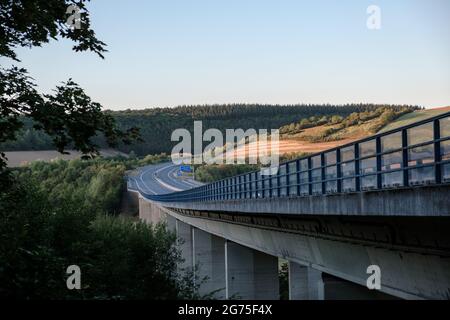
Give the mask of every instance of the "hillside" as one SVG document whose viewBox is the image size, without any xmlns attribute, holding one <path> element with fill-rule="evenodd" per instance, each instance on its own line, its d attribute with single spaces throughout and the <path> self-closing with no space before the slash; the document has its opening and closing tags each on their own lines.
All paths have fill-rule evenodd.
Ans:
<svg viewBox="0 0 450 320">
<path fill-rule="evenodd" d="M 383 128 L 380 132 L 388 131 L 396 128 L 408 125 L 412 123 L 430 118 L 450 111 L 450 106 L 445 107 L 437 108 L 416 111 L 412 113 L 406 114 L 400 117 Z"/>
<path fill-rule="evenodd" d="M 313 153 L 318 152 L 351 142 L 380 132 L 384 132 L 439 115 L 450 111 L 450 107 L 437 108 L 413 111 L 406 109 L 402 111 L 386 112 L 382 112 L 378 111 L 351 115 L 345 119 L 338 123 L 332 123 L 332 118 L 337 119 L 336 117 L 328 117 L 329 122 L 322 124 L 301 130 L 288 131 L 293 128 L 292 124 L 279 128 L 282 132 L 280 144 L 280 154 L 293 153 Z M 361 118 L 356 121 L 351 121 L 356 119 Z"/>
<path fill-rule="evenodd" d="M 380 107 L 372 111 L 355 112 L 345 117 L 337 115 L 314 116 L 280 127 L 280 136 L 279 151 L 281 155 L 293 153 L 315 153 L 354 141 L 374 134 L 385 128 L 398 119 L 409 116 L 413 119 L 415 114 L 411 108 L 405 107 L 396 108 L 387 106 L 389 107 Z M 258 147 L 257 143 L 248 143 L 245 148 L 240 148 L 235 152 L 239 157 L 250 156 L 256 156 L 258 151 Z"/>
<path fill-rule="evenodd" d="M 336 115 L 306 118 L 281 127 L 280 132 L 279 152 L 281 162 L 303 156 L 307 154 L 319 152 L 363 138 L 371 135 L 398 127 L 450 111 L 450 107 L 443 108 L 413 111 L 409 108 L 399 108 L 381 107 L 375 110 L 349 114 L 346 118 Z M 201 165 L 196 168 L 196 178 L 204 182 L 211 182 L 242 173 L 255 170 L 258 166 L 240 165 Z M 238 148 L 234 154 L 240 157 L 258 156 L 258 144 L 250 143 L 244 147 Z"/>
<path fill-rule="evenodd" d="M 245 130 L 250 128 L 261 129 L 267 129 L 278 128 L 288 124 L 300 121 L 306 118 L 314 117 L 321 118 L 327 115 L 335 115 L 341 117 L 346 117 L 353 113 L 370 112 L 384 106 L 369 104 L 330 105 L 273 105 L 251 104 L 229 104 L 222 105 L 184 106 L 173 108 L 155 108 L 142 110 L 106 111 L 113 115 L 121 129 L 125 129 L 135 126 L 140 128 L 143 141 L 130 146 L 121 145 L 118 147 L 119 151 L 127 153 L 133 152 L 140 156 L 148 154 L 157 154 L 163 152 L 169 153 L 177 142 L 171 142 L 171 133 L 178 128 L 187 128 L 192 134 L 194 120 L 201 120 L 203 124 L 203 132 L 209 128 L 217 128 L 223 132 L 229 128 L 241 128 Z M 34 150 L 53 150 L 51 139 L 43 133 L 33 130 L 31 122 L 26 122 L 24 127 L 16 141 L 0 144 L 0 150 L 11 151 Z M 99 137 L 94 140 L 101 147 L 106 147 L 104 141 Z M 405 107 L 401 106 L 389 106 L 397 110 Z M 409 106 L 405 108 L 413 110 L 418 107 Z"/>
</svg>

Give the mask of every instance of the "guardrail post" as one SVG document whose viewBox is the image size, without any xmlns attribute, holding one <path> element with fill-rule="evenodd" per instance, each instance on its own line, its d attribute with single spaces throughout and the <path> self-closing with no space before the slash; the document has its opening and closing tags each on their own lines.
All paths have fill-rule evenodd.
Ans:
<svg viewBox="0 0 450 320">
<path fill-rule="evenodd" d="M 296 174 L 297 180 L 296 178 L 297 183 L 296 190 L 296 195 L 299 196 L 300 194 L 300 187 L 301 189 L 300 182 L 300 160 L 296 160 Z"/>
<path fill-rule="evenodd" d="M 312 168 L 311 170 L 312 165 L 312 161 L 311 157 L 308 157 L 308 191 L 309 195 L 312 195 Z"/>
<path fill-rule="evenodd" d="M 341 152 L 340 148 L 336 150 L 336 177 L 337 192 L 340 193 L 342 192 L 342 181 L 341 162 Z"/>
<path fill-rule="evenodd" d="M 354 148 L 354 158 L 355 176 L 355 190 L 357 191 L 361 191 L 361 187 L 360 174 L 361 176 L 360 169 L 359 150 L 359 143 L 355 143 Z"/>
<path fill-rule="evenodd" d="M 409 186 L 409 182 L 408 165 L 408 143 L 407 130 L 403 128 L 402 133 L 402 158 L 403 180 L 403 184 L 405 187 Z"/>
<path fill-rule="evenodd" d="M 264 198 L 266 197 L 265 190 L 266 186 L 265 188 L 265 176 L 264 176 L 260 174 L 259 178 L 261 182 L 261 188 L 260 193 L 261 191 L 261 197 Z"/>
<path fill-rule="evenodd" d="M 285 163 L 286 170 L 285 168 L 286 180 L 285 178 L 286 182 L 286 196 L 290 196 L 290 179 L 289 170 L 290 172 L 289 167 L 290 167 L 288 163 L 286 165 Z"/>
<path fill-rule="evenodd" d="M 280 167 L 278 167 L 278 170 L 276 176 L 277 184 L 276 193 L 276 197 L 280 197 L 281 193 L 279 192 L 281 191 L 280 186 L 281 188 L 280 183 L 280 179 L 281 181 L 280 177 L 281 173 L 280 171 Z"/>
<path fill-rule="evenodd" d="M 247 182 L 246 189 L 247 187 L 248 186 L 246 197 L 251 198 L 252 198 L 252 174 L 250 173 L 249 172 L 246 176 L 246 180 L 248 180 Z"/>
<path fill-rule="evenodd" d="M 440 185 L 441 181 L 441 150 L 440 145 L 441 147 L 440 138 L 440 120 L 434 120 L 433 126 L 434 136 L 434 152 L 435 172 L 435 183 Z"/>
<path fill-rule="evenodd" d="M 266 178 L 269 177 L 268 180 L 269 178 L 269 196 L 270 198 L 273 197 L 272 181 L 272 177 L 273 176 L 270 175 L 266 176 Z"/>
<path fill-rule="evenodd" d="M 376 141 L 376 169 L 377 173 L 376 175 L 377 189 L 381 189 L 382 187 L 381 165 L 381 141 L 380 137 L 377 137 L 375 141 Z"/>
<path fill-rule="evenodd" d="M 325 164 L 325 154 L 323 153 L 322 152 L 320 156 L 321 168 L 321 193 L 322 195 L 326 194 L 326 184 L 325 179 L 326 181 Z"/>
</svg>

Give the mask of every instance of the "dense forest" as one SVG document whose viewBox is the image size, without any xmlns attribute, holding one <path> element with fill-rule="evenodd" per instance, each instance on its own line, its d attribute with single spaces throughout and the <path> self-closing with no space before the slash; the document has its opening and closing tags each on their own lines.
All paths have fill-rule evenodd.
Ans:
<svg viewBox="0 0 450 320">
<path fill-rule="evenodd" d="M 177 271 L 177 263 L 181 261 L 179 252 L 175 244 L 175 235 L 167 231 L 164 225 L 153 225 L 117 215 L 121 192 L 124 187 L 123 175 L 129 161 L 95 159 L 91 160 L 58 161 L 51 163 L 37 162 L 13 172 L 15 182 L 7 192 L 0 191 L 0 298 L 39 299 L 170 299 L 199 298 L 195 293 L 196 287 L 192 285 L 192 277 L 187 273 L 181 276 Z M 81 270 L 81 290 L 68 290 L 66 286 L 66 267 L 77 264 Z"/>
<path fill-rule="evenodd" d="M 325 116 L 335 116 L 334 120 L 344 118 L 353 113 L 370 112 L 386 105 L 362 104 L 334 105 L 314 105 L 310 104 L 288 105 L 238 104 L 219 105 L 183 106 L 172 108 L 156 108 L 141 110 L 107 111 L 105 113 L 113 116 L 119 128 L 124 130 L 134 126 L 140 129 L 142 141 L 129 145 L 119 144 L 118 149 L 126 153 L 133 152 L 140 156 L 165 152 L 169 154 L 176 142 L 171 142 L 171 133 L 178 128 L 187 128 L 192 134 L 194 120 L 201 120 L 203 124 L 203 130 L 210 128 L 217 128 L 223 132 L 228 128 L 241 128 L 245 130 L 250 128 L 261 129 L 273 129 L 312 118 L 321 120 Z M 26 119 L 24 127 L 18 135 L 16 141 L 8 141 L 0 145 L 0 149 L 5 151 L 26 150 L 44 150 L 53 148 L 52 139 L 45 134 L 33 129 L 31 121 Z M 393 110 L 407 109 L 412 110 L 419 108 L 415 106 L 389 106 Z M 93 141 L 101 147 L 107 146 L 103 139 L 99 136 Z"/>
</svg>

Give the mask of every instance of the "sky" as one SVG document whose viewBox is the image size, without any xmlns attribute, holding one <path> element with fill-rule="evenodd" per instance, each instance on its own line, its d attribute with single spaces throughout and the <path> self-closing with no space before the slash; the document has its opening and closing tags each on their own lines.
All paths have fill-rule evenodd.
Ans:
<svg viewBox="0 0 450 320">
<path fill-rule="evenodd" d="M 21 60 L 20 66 L 27 68 L 42 92 L 49 92 L 62 81 L 71 78 L 83 87 L 93 100 L 101 103 L 105 109 L 136 109 L 197 104 L 232 103 L 263 103 L 284 104 L 307 103 L 377 103 L 410 104 L 432 107 L 450 106 L 450 0 L 325 0 L 305 1 L 271 0 L 134 0 L 128 1 L 106 0 L 93 0 L 88 6 L 91 15 L 92 25 L 99 39 L 108 44 L 104 61 L 92 52 L 75 53 L 71 50 L 72 44 L 68 40 L 53 41 L 38 48 L 20 48 L 16 50 Z M 367 29 L 367 7 L 377 5 L 381 11 L 381 30 Z M 10 65 L 10 60 L 0 59 L 1 66 Z"/>
</svg>

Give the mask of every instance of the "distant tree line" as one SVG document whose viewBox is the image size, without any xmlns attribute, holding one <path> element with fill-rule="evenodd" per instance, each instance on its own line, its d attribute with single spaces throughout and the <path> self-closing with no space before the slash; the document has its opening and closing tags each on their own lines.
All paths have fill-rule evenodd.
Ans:
<svg viewBox="0 0 450 320">
<path fill-rule="evenodd" d="M 84 160 L 58 161 L 50 163 L 36 162 L 27 167 L 12 171 L 13 183 L 8 190 L 0 190 L 0 298 L 32 299 L 173 299 L 198 298 L 191 273 L 182 275 L 177 272 L 177 266 L 181 259 L 180 253 L 175 244 L 176 238 L 164 225 L 151 225 L 129 217 L 118 216 L 121 193 L 125 187 L 124 172 L 130 160 L 94 160 Z M 66 285 L 67 277 L 66 270 L 69 265 L 78 265 L 81 270 L 81 290 L 69 290 Z"/>
<path fill-rule="evenodd" d="M 332 105 L 328 104 L 322 105 L 307 104 L 289 105 L 237 104 L 227 104 L 223 105 L 213 105 L 181 106 L 173 108 L 155 108 L 140 110 L 106 111 L 105 114 L 112 116 L 115 120 L 119 129 L 126 130 L 131 127 L 139 128 L 142 140 L 128 145 L 119 142 L 118 150 L 127 153 L 132 152 L 139 156 L 161 153 L 169 153 L 177 142 L 171 142 L 171 133 L 178 128 L 188 129 L 193 135 L 193 122 L 200 119 L 203 123 L 203 130 L 210 128 L 216 128 L 225 133 L 225 129 L 232 129 L 241 128 L 245 130 L 250 128 L 259 129 L 276 129 L 282 127 L 283 133 L 286 131 L 283 126 L 288 125 L 297 129 L 301 129 L 329 122 L 338 122 L 354 113 L 372 112 L 383 107 L 387 107 L 395 112 L 402 110 L 415 110 L 420 108 L 416 106 L 362 104 Z M 46 134 L 33 129 L 31 121 L 27 121 L 16 140 L 0 144 L 0 148 L 7 151 L 22 150 L 41 150 L 53 148 L 52 141 Z M 97 146 L 106 147 L 105 139 L 100 134 L 92 140 Z"/>
</svg>

